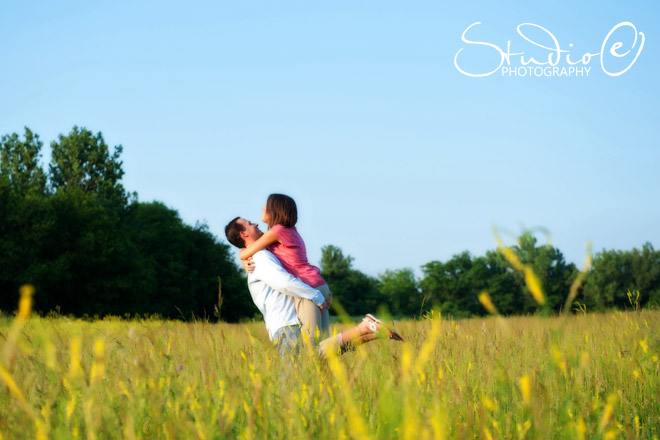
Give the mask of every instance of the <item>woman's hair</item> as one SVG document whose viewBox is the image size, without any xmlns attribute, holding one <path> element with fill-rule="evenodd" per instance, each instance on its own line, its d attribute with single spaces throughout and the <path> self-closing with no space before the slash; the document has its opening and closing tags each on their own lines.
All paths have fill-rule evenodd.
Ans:
<svg viewBox="0 0 660 440">
<path fill-rule="evenodd" d="M 294 227 L 297 222 L 297 207 L 295 201 L 289 196 L 281 194 L 272 194 L 267 198 L 266 211 L 268 215 L 269 223 L 269 227 L 279 224 L 285 227 Z"/>
</svg>

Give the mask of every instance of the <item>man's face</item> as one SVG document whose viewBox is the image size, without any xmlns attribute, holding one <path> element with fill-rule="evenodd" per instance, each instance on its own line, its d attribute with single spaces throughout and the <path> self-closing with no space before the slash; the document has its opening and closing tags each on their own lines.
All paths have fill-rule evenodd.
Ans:
<svg viewBox="0 0 660 440">
<path fill-rule="evenodd" d="M 247 245 L 251 244 L 263 235 L 263 233 L 259 228 L 258 224 L 254 223 L 242 218 L 240 218 L 235 222 L 240 225 L 245 229 L 241 233 L 241 237 L 243 238 Z"/>
</svg>

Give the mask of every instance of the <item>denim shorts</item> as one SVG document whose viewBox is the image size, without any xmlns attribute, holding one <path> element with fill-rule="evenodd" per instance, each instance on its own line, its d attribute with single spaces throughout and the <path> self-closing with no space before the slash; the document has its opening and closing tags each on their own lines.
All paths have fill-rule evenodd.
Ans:
<svg viewBox="0 0 660 440">
<path fill-rule="evenodd" d="M 298 325 L 289 326 L 283 327 L 277 330 L 274 335 L 274 343 L 281 357 L 284 359 L 289 356 L 299 354 L 299 343 L 301 335 L 300 326 Z"/>
</svg>

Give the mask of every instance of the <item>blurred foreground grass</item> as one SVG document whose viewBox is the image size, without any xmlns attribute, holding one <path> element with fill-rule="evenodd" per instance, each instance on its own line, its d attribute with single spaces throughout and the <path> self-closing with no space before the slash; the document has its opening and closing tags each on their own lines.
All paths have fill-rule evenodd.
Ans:
<svg viewBox="0 0 660 440">
<path fill-rule="evenodd" d="M 268 340 L 263 323 L 234 325 L 151 320 L 125 321 L 106 319 L 92 322 L 63 318 L 27 318 L 24 309 L 17 318 L 0 318 L 1 369 L 0 392 L 0 432 L 3 438 L 171 439 L 258 438 L 406 438 L 657 438 L 660 434 L 660 310 L 544 318 L 540 317 L 494 318 L 452 321 L 434 315 L 425 320 L 397 322 L 396 329 L 408 340 L 404 344 L 380 339 L 326 363 L 304 354 L 292 369 L 282 362 Z"/>
</svg>

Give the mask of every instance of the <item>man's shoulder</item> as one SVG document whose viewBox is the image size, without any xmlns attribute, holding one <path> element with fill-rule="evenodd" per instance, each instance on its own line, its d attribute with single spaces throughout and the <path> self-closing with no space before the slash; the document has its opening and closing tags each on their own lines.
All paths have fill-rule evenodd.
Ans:
<svg viewBox="0 0 660 440">
<path fill-rule="evenodd" d="M 253 255 L 253 258 L 257 258 L 258 259 L 274 257 L 274 255 L 268 250 L 266 249 L 262 249 L 258 251 Z"/>
<path fill-rule="evenodd" d="M 263 249 L 256 252 L 252 257 L 256 264 L 257 263 L 262 262 L 268 263 L 269 262 L 275 264 L 279 266 L 281 265 L 279 261 L 276 256 L 266 249 Z"/>
</svg>

